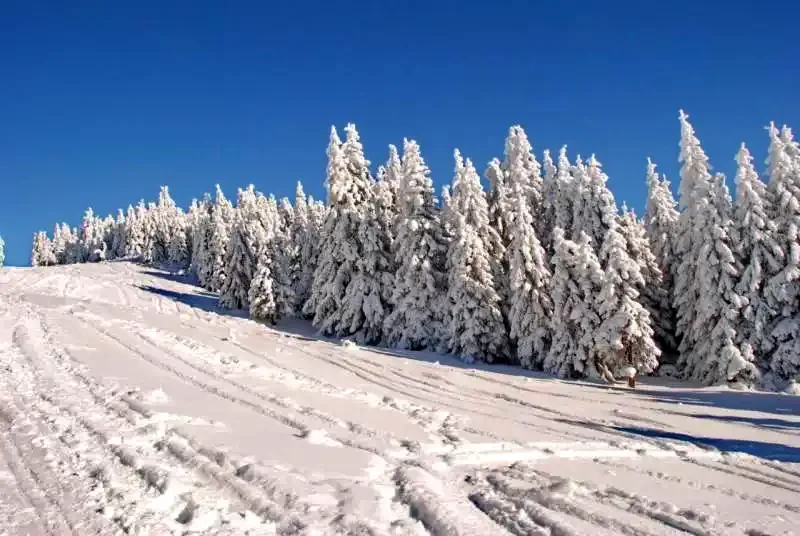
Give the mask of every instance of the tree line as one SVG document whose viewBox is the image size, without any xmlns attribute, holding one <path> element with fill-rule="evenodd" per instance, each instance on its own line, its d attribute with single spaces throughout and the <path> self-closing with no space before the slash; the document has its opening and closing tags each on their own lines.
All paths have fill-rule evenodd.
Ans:
<svg viewBox="0 0 800 536">
<path fill-rule="evenodd" d="M 114 217 L 99 218 L 88 208 L 79 229 L 56 224 L 52 238 L 42 231 L 34 235 L 32 266 L 125 259 L 190 268 L 204 288 L 218 293 L 222 308 L 247 308 L 252 318 L 269 322 L 292 316 L 309 318 L 322 334 L 396 348 L 450 352 L 467 361 L 511 363 L 569 378 L 593 378 L 609 380 L 631 366 L 641 374 L 662 373 L 700 381 L 782 389 L 793 386 L 800 371 L 800 148 L 789 127 L 768 126 L 769 152 L 762 180 L 744 143 L 737 152 L 736 197 L 732 199 L 724 175 L 714 173 L 686 113 L 680 112 L 679 204 L 668 181 L 648 158 L 645 172 L 649 192 L 643 219 L 615 200 L 601 163 L 594 155 L 570 159 L 564 146 L 555 156 L 545 149 L 539 161 L 523 128 L 510 127 L 502 160 L 492 159 L 485 172 L 487 191 L 472 161 L 455 150 L 453 179 L 437 195 L 418 143 L 405 139 L 401 150 L 390 144 L 388 159 L 373 172 L 354 124 L 344 127 L 344 141 L 332 126 L 327 152 L 326 203 L 313 200 L 298 183 L 294 201 L 264 195 L 252 186 L 238 191 L 235 206 L 218 187 L 182 211 L 163 186 L 157 202 L 140 202 Z"/>
</svg>

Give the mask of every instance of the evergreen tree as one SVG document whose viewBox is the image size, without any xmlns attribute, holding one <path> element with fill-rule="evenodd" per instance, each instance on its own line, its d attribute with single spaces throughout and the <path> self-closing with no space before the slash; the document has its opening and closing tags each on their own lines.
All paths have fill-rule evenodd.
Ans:
<svg viewBox="0 0 800 536">
<path fill-rule="evenodd" d="M 374 342 L 379 339 L 387 305 L 383 299 L 383 284 L 388 248 L 386 236 L 380 236 L 380 227 L 374 208 L 374 183 L 369 173 L 369 162 L 364 158 L 363 150 L 355 125 L 350 124 L 346 126 L 347 140 L 342 144 L 333 128 L 328 152 L 329 158 L 327 186 L 329 199 L 327 219 L 323 230 L 319 263 L 314 279 L 311 298 L 307 304 L 307 309 L 314 312 L 314 325 L 323 333 L 340 336 L 354 335 L 357 340 L 364 342 Z"/>
<path fill-rule="evenodd" d="M 279 317 L 278 309 L 275 298 L 275 292 L 274 283 L 271 266 L 272 266 L 272 256 L 269 247 L 265 245 L 260 249 L 257 264 L 256 271 L 249 289 L 249 313 L 251 318 L 275 324 Z"/>
<path fill-rule="evenodd" d="M 780 245 L 776 240 L 777 228 L 771 217 L 774 212 L 773 204 L 765 185 L 760 179 L 752 163 L 752 157 L 743 143 L 737 156 L 738 170 L 736 177 L 736 198 L 733 216 L 736 250 L 743 267 L 736 289 L 739 294 L 746 300 L 739 329 L 739 336 L 742 341 L 749 343 L 758 359 L 763 363 L 774 345 L 770 332 L 780 312 L 770 307 L 766 296 L 765 287 L 770 278 L 779 272 L 786 260 Z"/>
<path fill-rule="evenodd" d="M 389 227 L 385 225 L 385 217 L 379 210 L 378 185 L 369 174 L 369 163 L 364 157 L 363 150 L 354 126 L 350 125 L 347 129 L 347 139 L 342 148 L 352 180 L 365 188 L 362 202 L 356 204 L 357 215 L 357 244 L 359 251 L 355 264 L 355 270 L 346 289 L 344 305 L 341 312 L 339 329 L 340 335 L 352 335 L 360 343 L 377 343 L 382 339 L 383 323 L 389 311 L 389 301 L 393 276 Z"/>
<path fill-rule="evenodd" d="M 5 243 L 1 235 L 0 237 L 0 266 L 1 268 L 4 264 L 5 258 L 5 253 L 4 249 L 5 247 Z"/>
<path fill-rule="evenodd" d="M 445 262 L 446 246 L 429 171 L 421 155 L 419 145 L 414 141 L 404 140 L 401 183 L 399 188 L 398 211 L 399 215 L 396 242 L 396 256 L 397 268 L 392 299 L 395 308 L 386 319 L 384 327 L 387 342 L 390 346 L 409 349 L 431 349 L 444 348 L 446 337 L 442 321 L 446 305 L 444 298 L 446 286 Z"/>
<path fill-rule="evenodd" d="M 397 223 L 398 215 L 398 198 L 400 194 L 400 189 L 402 173 L 402 165 L 396 146 L 389 144 L 389 156 L 384 166 L 380 167 L 378 174 L 378 179 L 376 189 L 376 201 L 381 224 L 389 233 L 388 237 L 391 243 L 394 243 L 395 235 L 395 227 Z"/>
<path fill-rule="evenodd" d="M 43 241 L 44 233 L 40 231 L 41 232 L 35 232 L 33 236 L 31 256 L 30 261 L 31 266 L 34 267 L 43 266 L 43 255 L 44 245 Z"/>
<path fill-rule="evenodd" d="M 550 330 L 550 320 L 553 310 L 551 294 L 552 275 L 547 265 L 546 253 L 537 236 L 529 206 L 518 184 L 517 190 L 512 197 L 516 204 L 515 217 L 511 225 L 510 234 L 513 238 L 507 250 L 509 261 L 510 298 L 509 309 L 510 336 L 515 343 L 517 360 L 524 368 L 533 368 L 543 362 L 547 354 L 552 336 Z"/>
<path fill-rule="evenodd" d="M 574 187 L 575 180 L 572 175 L 573 169 L 567 156 L 567 147 L 563 145 L 559 152 L 557 171 L 555 177 L 554 216 L 554 226 L 562 229 L 565 233 L 569 232 L 573 229 L 574 215 L 574 203 L 576 195 Z"/>
<path fill-rule="evenodd" d="M 603 172 L 600 162 L 592 155 L 585 166 L 579 156 L 574 168 L 573 199 L 573 236 L 578 237 L 583 232 L 587 234 L 596 248 L 600 248 L 609 228 L 615 224 L 617 220 L 618 212 L 614 198 L 607 186 L 607 175 Z"/>
<path fill-rule="evenodd" d="M 191 253 L 190 269 L 197 277 L 199 283 L 203 288 L 208 288 L 210 284 L 210 271 L 209 254 L 211 234 L 211 212 L 213 205 L 209 194 L 206 193 L 201 201 L 193 205 L 193 209 L 190 209 L 192 254 Z"/>
<path fill-rule="evenodd" d="M 246 189 L 238 189 L 237 204 L 234 214 L 234 224 L 231 232 L 230 245 L 227 252 L 225 268 L 225 277 L 220 290 L 220 304 L 224 307 L 231 309 L 245 308 L 249 306 L 249 294 L 251 282 L 256 272 L 260 249 L 266 247 L 265 231 L 259 218 L 256 193 L 252 184 Z"/>
<path fill-rule="evenodd" d="M 556 210 L 559 191 L 559 183 L 556 178 L 558 170 L 553 161 L 549 150 L 544 150 L 543 155 L 543 168 L 544 172 L 542 202 L 542 213 L 540 226 L 540 230 L 538 236 L 546 253 L 552 254 L 552 234 L 553 230 L 556 225 Z"/>
<path fill-rule="evenodd" d="M 647 232 L 643 222 L 637 218 L 635 212 L 623 205 L 623 213 L 619 219 L 619 231 L 625 240 L 627 252 L 633 262 L 637 264 L 641 277 L 634 286 L 639 295 L 638 300 L 645 308 L 649 314 L 654 337 L 661 352 L 660 362 L 664 362 L 664 356 L 668 355 L 668 362 L 673 363 L 677 357 L 677 344 L 674 333 L 675 329 L 675 321 L 670 290 L 665 282 L 658 260 L 653 253 L 647 236 Z"/>
<path fill-rule="evenodd" d="M 53 251 L 56 264 L 64 264 L 66 259 L 67 236 L 69 233 L 69 228 L 64 224 L 57 224 L 54 226 L 53 239 Z M 66 229 L 66 236 L 64 233 L 64 229 Z"/>
<path fill-rule="evenodd" d="M 676 306 L 678 314 L 677 333 L 682 335 L 679 364 L 684 376 L 709 384 L 727 381 L 752 381 L 758 372 L 752 362 L 753 356 L 748 346 L 742 350 L 737 343 L 736 326 L 744 301 L 734 288 L 741 268 L 733 253 L 731 208 L 731 201 L 723 176 L 711 177 L 708 160 L 685 114 L 681 110 L 681 204 L 684 209 L 679 220 L 679 236 L 678 250 L 681 255 L 679 274 L 676 283 Z"/>
<path fill-rule="evenodd" d="M 640 302 L 639 289 L 645 288 L 645 279 L 640 270 L 640 265 L 629 254 L 629 245 L 617 222 L 612 222 L 607 231 L 600 250 L 600 260 L 603 267 L 603 281 L 599 292 L 596 297 L 598 311 L 602 320 L 594 337 L 598 361 L 595 366 L 600 371 L 602 376 L 610 379 L 614 371 L 621 371 L 626 367 L 634 367 L 638 372 L 651 373 L 657 366 L 660 352 L 653 339 L 653 331 L 649 312 Z"/>
<path fill-rule="evenodd" d="M 770 370 L 775 388 L 786 381 L 800 379 L 800 293 L 800 148 L 791 135 L 791 131 L 785 127 L 780 134 L 774 124 L 769 125 L 770 141 L 769 152 L 767 161 L 770 178 L 768 192 L 774 203 L 772 218 L 776 227 L 776 239 L 784 254 L 784 261 L 779 271 L 771 277 L 765 289 L 765 293 L 769 306 L 780 315 L 771 333 L 776 345 L 770 361 Z"/>
<path fill-rule="evenodd" d="M 217 183 L 214 203 L 211 212 L 208 247 L 206 258 L 207 269 L 207 279 L 206 288 L 212 291 L 217 292 L 221 290 L 226 280 L 226 261 L 232 235 L 232 227 L 234 210 L 230 202 L 225 196 Z"/>
<path fill-rule="evenodd" d="M 552 344 L 543 364 L 543 370 L 565 378 L 584 377 L 600 378 L 602 373 L 597 368 L 597 351 L 594 338 L 602 321 L 596 299 L 603 285 L 604 274 L 587 234 L 582 233 L 578 242 L 566 239 L 564 232 L 559 226 L 553 230 L 553 240 L 554 254 L 552 260 L 553 271 L 552 284 L 553 313 L 551 319 Z"/>
<path fill-rule="evenodd" d="M 316 262 L 315 241 L 315 231 L 310 224 L 311 210 L 302 185 L 298 180 L 296 188 L 294 219 L 292 223 L 292 233 L 295 251 L 294 263 L 291 269 L 295 300 L 294 310 L 297 314 L 301 314 L 304 306 L 310 295 Z"/>
<path fill-rule="evenodd" d="M 647 164 L 648 195 L 644 220 L 647 239 L 662 276 L 662 281 L 669 303 L 659 306 L 661 318 L 656 320 L 656 331 L 662 345 L 662 362 L 674 361 L 672 354 L 677 351 L 678 343 L 676 335 L 675 283 L 679 262 L 676 245 L 680 215 L 668 181 L 656 173 L 656 166 L 648 157 Z M 667 339 L 657 326 L 667 326 L 667 320 L 671 337 Z"/>
<path fill-rule="evenodd" d="M 119 209 L 114 224 L 112 235 L 111 251 L 114 258 L 125 258 L 127 246 L 126 241 L 127 236 L 126 225 L 126 219 L 125 214 L 122 209 Z"/>
<path fill-rule="evenodd" d="M 469 159 L 465 162 L 457 150 L 455 156 L 456 163 L 452 199 L 454 236 L 448 251 L 448 297 L 450 304 L 449 334 L 451 350 L 468 361 L 478 360 L 491 362 L 508 357 L 508 342 L 501 312 L 501 299 L 496 287 L 492 272 L 491 243 L 492 237 L 499 242 L 499 238 L 489 224 L 488 206 L 478 175 Z"/>
<path fill-rule="evenodd" d="M 142 224 L 139 219 L 137 210 L 129 205 L 126 213 L 125 236 L 125 256 L 136 259 L 141 257 L 142 253 Z"/>
<path fill-rule="evenodd" d="M 541 166 L 536 159 L 532 146 L 522 126 L 516 125 L 510 128 L 506 139 L 504 152 L 505 158 L 502 166 L 508 191 L 515 191 L 519 186 L 526 199 L 536 228 L 537 234 L 542 232 L 541 222 L 544 211 L 544 188 L 541 171 Z M 516 203 L 511 203 L 509 208 L 516 211 Z"/>
</svg>

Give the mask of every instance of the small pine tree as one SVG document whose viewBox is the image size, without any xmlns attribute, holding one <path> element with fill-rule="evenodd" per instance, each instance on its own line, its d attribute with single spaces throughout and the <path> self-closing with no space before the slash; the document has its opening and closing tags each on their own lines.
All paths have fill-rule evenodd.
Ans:
<svg viewBox="0 0 800 536">
<path fill-rule="evenodd" d="M 5 243 L 1 235 L 0 238 L 0 266 L 1 268 L 4 264 L 5 258 Z"/>
<path fill-rule="evenodd" d="M 259 320 L 275 324 L 279 317 L 278 307 L 275 298 L 275 288 L 272 271 L 272 259 L 270 248 L 265 245 L 260 250 L 255 274 L 253 278 L 248 292 L 249 308 L 250 317 Z"/>
</svg>

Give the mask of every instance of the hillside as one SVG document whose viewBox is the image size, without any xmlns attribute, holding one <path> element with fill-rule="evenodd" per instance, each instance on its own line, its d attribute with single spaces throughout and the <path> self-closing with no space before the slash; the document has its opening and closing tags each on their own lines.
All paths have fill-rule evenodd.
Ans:
<svg viewBox="0 0 800 536">
<path fill-rule="evenodd" d="M 216 296 L 190 284 L 182 277 L 127 262 L 0 270 L 0 526 L 11 534 L 187 534 L 435 534 L 444 535 L 535 534 L 640 535 L 683 534 L 793 534 L 800 522 L 800 398 L 788 395 L 730 391 L 644 378 L 636 388 L 564 381 L 515 368 L 468 365 L 446 356 L 372 348 L 318 338 L 307 323 L 289 320 L 272 328 L 216 308 Z"/>
</svg>

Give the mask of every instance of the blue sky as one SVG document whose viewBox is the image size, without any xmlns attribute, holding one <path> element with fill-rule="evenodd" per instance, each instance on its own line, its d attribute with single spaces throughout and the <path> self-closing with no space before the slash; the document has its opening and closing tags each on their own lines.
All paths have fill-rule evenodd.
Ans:
<svg viewBox="0 0 800 536">
<path fill-rule="evenodd" d="M 502 155 L 504 137 L 510 124 L 523 124 L 537 151 L 569 144 L 570 155 L 596 153 L 609 174 L 614 195 L 638 209 L 643 207 L 645 158 L 650 154 L 673 180 L 677 176 L 678 108 L 686 108 L 715 167 L 733 177 L 735 153 L 741 140 L 749 143 L 760 165 L 766 153 L 764 126 L 770 119 L 800 126 L 797 83 L 800 78 L 800 7 L 789 2 L 774 10 L 751 2 L 420 2 L 53 2 L 4 2 L 0 30 L 0 230 L 7 243 L 7 264 L 27 265 L 32 233 L 64 220 L 75 226 L 87 205 L 103 215 L 143 198 L 156 199 L 159 185 L 166 184 L 182 206 L 220 182 L 228 196 L 252 181 L 261 191 L 290 196 L 299 177 L 312 195 L 322 196 L 328 126 L 356 122 L 373 164 L 384 161 L 389 143 L 401 144 L 403 136 L 418 139 L 438 186 L 452 178 L 452 151 L 457 146 L 483 170 L 489 158 Z"/>
</svg>

